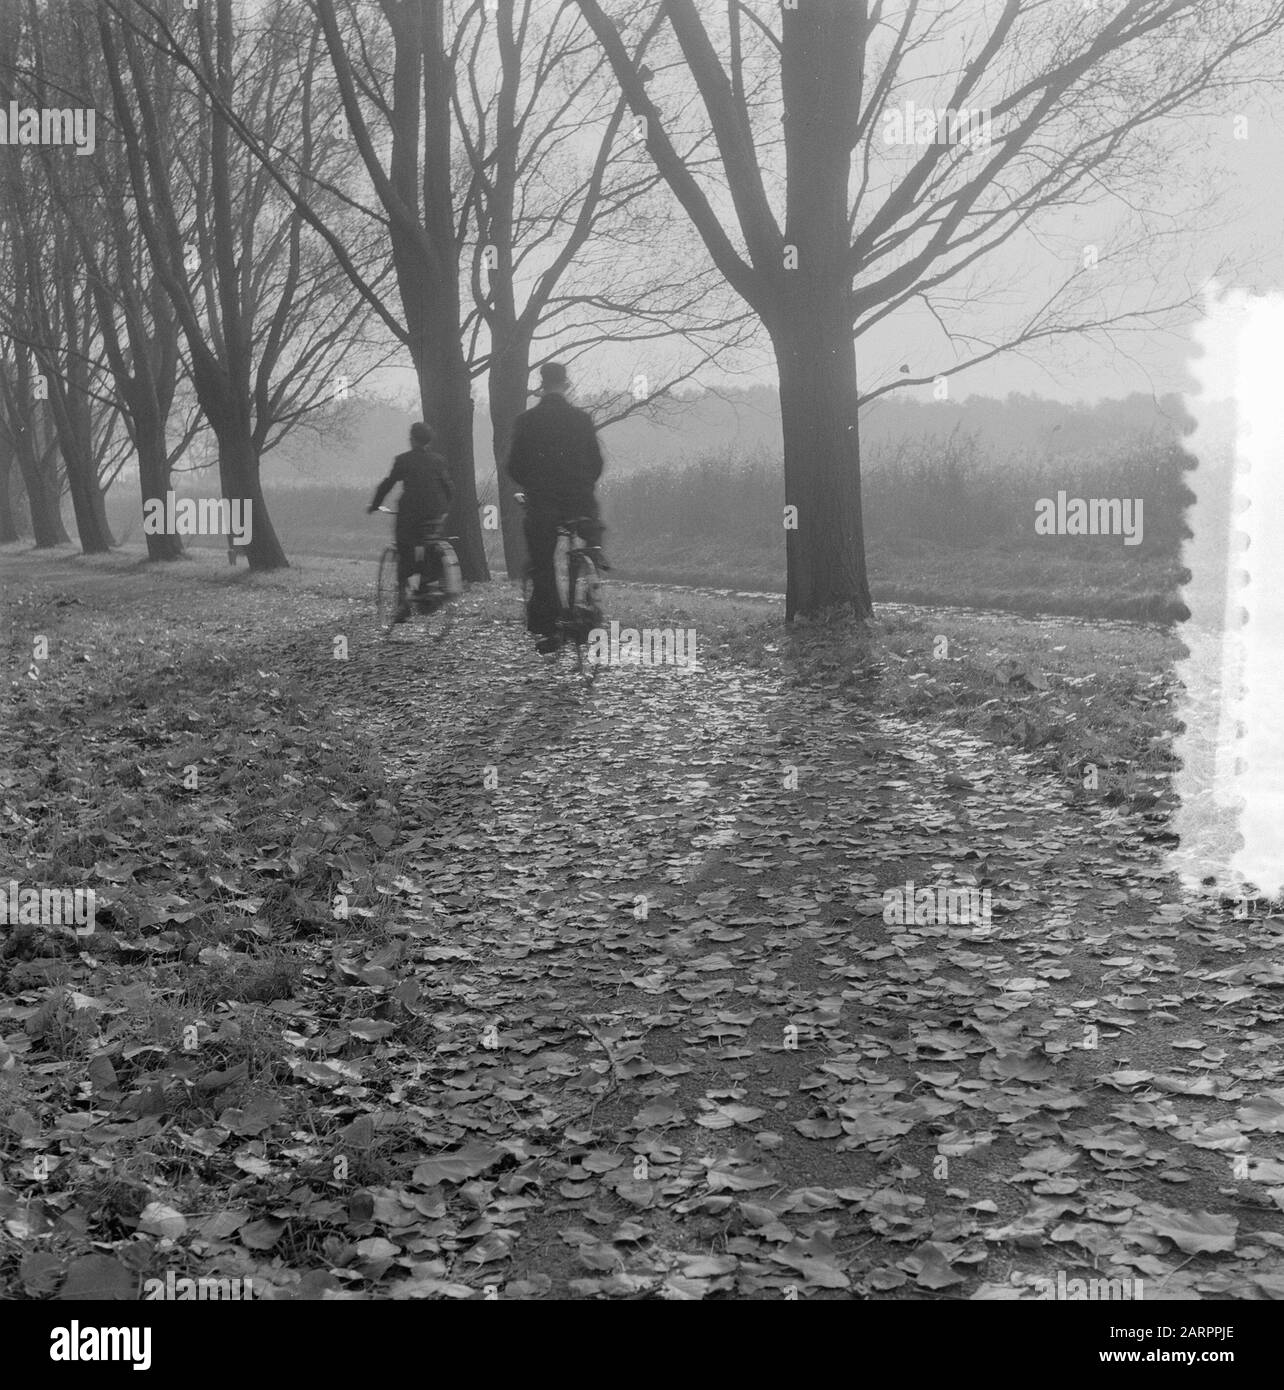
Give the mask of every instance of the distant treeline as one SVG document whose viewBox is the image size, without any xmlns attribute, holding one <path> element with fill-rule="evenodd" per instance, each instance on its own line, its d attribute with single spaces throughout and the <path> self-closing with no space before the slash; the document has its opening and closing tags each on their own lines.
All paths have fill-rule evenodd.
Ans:
<svg viewBox="0 0 1284 1390">
<path fill-rule="evenodd" d="M 981 458 L 1012 455 L 1024 461 L 1113 449 L 1120 441 L 1147 438 L 1176 440 L 1188 425 L 1179 396 L 1155 398 L 1136 393 L 1087 405 L 1013 393 L 1002 399 L 974 395 L 957 401 L 918 400 L 909 395 L 876 399 L 861 411 L 861 447 L 872 461 L 908 440 L 944 442 L 957 435 L 972 438 Z M 616 478 L 658 466 L 677 470 L 709 457 L 780 458 L 781 438 L 778 395 L 772 387 L 725 390 L 617 422 L 601 433 L 609 474 Z M 393 455 L 403 449 L 412 414 L 380 402 L 355 402 L 321 432 L 308 429 L 292 434 L 263 461 L 266 486 L 370 486 L 385 473 Z M 487 411 L 477 408 L 474 440 L 480 492 L 495 485 Z M 198 486 L 217 487 L 213 465 L 192 481 Z"/>
<path fill-rule="evenodd" d="M 1035 535 L 1036 503 L 1064 492 L 1070 497 L 1144 500 L 1142 543 L 1126 549 L 1128 561 L 1178 557 L 1188 496 L 1184 474 L 1193 462 L 1174 442 L 1153 438 L 1120 442 L 1115 449 L 1032 459 L 981 453 L 976 437 L 959 433 L 945 440 L 926 438 L 868 450 L 863 470 L 865 536 L 871 554 L 922 541 L 953 549 L 1036 549 L 1088 556 L 1121 548 L 1119 537 L 1063 537 Z M 605 479 L 601 490 L 612 555 L 624 571 L 654 572 L 656 560 L 681 572 L 683 583 L 720 582 L 732 571 L 761 579 L 778 574 L 783 564 L 785 491 L 779 461 L 762 454 L 744 459 L 723 452 L 679 468 L 657 467 Z M 268 505 L 287 552 L 372 557 L 385 541 L 389 518 L 364 514 L 371 490 L 363 487 L 267 488 Z M 112 527 L 121 539 L 142 529 L 132 498 L 118 488 L 109 499 Z M 489 532 L 493 564 L 500 567 L 497 533 Z M 483 490 L 483 501 L 494 501 L 493 488 Z M 190 542 L 219 546 L 217 538 Z"/>
<path fill-rule="evenodd" d="M 1142 543 L 1130 548 L 1135 559 L 1179 554 L 1185 508 L 1191 500 L 1184 475 L 1194 462 L 1175 443 L 1155 439 L 1120 445 L 1115 451 L 1027 460 L 982 455 L 973 436 L 957 435 L 947 440 L 911 440 L 868 452 L 861 476 L 866 545 L 873 551 L 912 538 L 964 549 L 1023 545 L 1118 548 L 1120 539 L 1108 537 L 1052 537 L 1035 534 L 1036 503 L 1064 491 L 1066 497 L 1144 499 Z M 603 489 L 607 520 L 631 551 L 634 537 L 684 539 L 696 544 L 714 539 L 752 549 L 781 545 L 786 497 L 779 461 L 762 457 L 740 461 L 725 455 L 710 457 L 679 470 L 651 469 L 606 483 Z"/>
</svg>

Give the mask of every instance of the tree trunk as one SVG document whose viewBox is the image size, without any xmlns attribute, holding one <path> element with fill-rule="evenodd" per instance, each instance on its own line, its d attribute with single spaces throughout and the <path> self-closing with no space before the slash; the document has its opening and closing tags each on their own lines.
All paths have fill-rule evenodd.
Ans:
<svg viewBox="0 0 1284 1390">
<path fill-rule="evenodd" d="M 10 443 L 0 432 L 0 544 L 12 543 L 20 540 L 12 492 L 14 452 Z"/>
<path fill-rule="evenodd" d="M 148 502 L 155 498 L 163 508 L 171 482 L 170 467 L 167 455 L 164 422 L 151 407 L 135 402 L 131 409 L 135 445 L 138 461 L 141 498 L 145 515 Z M 145 536 L 149 561 L 170 561 L 182 558 L 184 553 L 181 537 L 158 532 Z"/>
<path fill-rule="evenodd" d="M 92 428 L 88 396 L 72 395 L 73 388 L 59 386 L 50 397 L 66 472 L 82 554 L 108 553 L 115 543 L 107 521 L 104 495 L 98 481 L 93 455 Z"/>
<path fill-rule="evenodd" d="M 526 553 L 521 506 L 513 499 L 518 487 L 508 475 L 506 465 L 515 420 L 527 406 L 529 369 L 529 343 L 515 343 L 492 359 L 488 377 L 493 447 L 496 461 L 497 483 L 505 569 L 510 579 L 520 580 L 526 565 Z"/>
<path fill-rule="evenodd" d="M 248 427 L 239 428 L 229 419 L 221 426 L 211 419 L 219 446 L 219 465 L 223 497 L 229 501 L 241 500 L 243 516 L 248 503 L 251 536 L 248 546 L 237 548 L 237 553 L 244 553 L 251 571 L 269 571 L 289 566 L 262 495 L 259 456 Z"/>
<path fill-rule="evenodd" d="M 851 281 L 848 200 L 852 153 L 860 112 L 860 59 L 867 6 L 847 0 L 809 0 L 807 7 L 783 10 L 781 72 L 787 196 L 783 255 L 760 309 L 775 347 L 780 381 L 786 505 L 797 507 L 797 530 L 787 530 L 786 620 L 841 606 L 863 620 L 872 614 L 865 563 L 861 509 L 856 364 L 850 304 Z"/>
<path fill-rule="evenodd" d="M 51 449 L 41 447 L 33 424 L 21 429 L 16 438 L 16 453 L 28 501 L 28 507 L 36 549 L 47 548 L 71 543 L 62 520 L 60 502 L 61 492 L 55 455 Z"/>
<path fill-rule="evenodd" d="M 92 459 L 73 455 L 67 458 L 67 473 L 80 546 L 83 554 L 99 554 L 109 552 L 115 543 L 107 520 L 104 495 L 93 474 Z"/>
<path fill-rule="evenodd" d="M 472 583 L 490 579 L 482 536 L 477 497 L 473 437 L 473 404 L 470 379 L 457 336 L 448 325 L 434 324 L 443 331 L 431 342 L 427 360 L 419 365 L 418 375 L 425 420 L 435 432 L 436 445 L 447 460 L 454 490 L 447 530 L 455 538 L 462 577 Z"/>
<path fill-rule="evenodd" d="M 786 529 L 787 584 L 786 619 L 815 616 L 827 608 L 845 607 L 863 620 L 872 614 L 864 554 L 861 510 L 855 349 L 850 327 L 843 315 L 844 298 L 832 295 L 837 314 L 799 295 L 786 302 L 772 335 L 778 362 L 784 453 L 785 505 L 797 508 L 797 530 Z"/>
</svg>

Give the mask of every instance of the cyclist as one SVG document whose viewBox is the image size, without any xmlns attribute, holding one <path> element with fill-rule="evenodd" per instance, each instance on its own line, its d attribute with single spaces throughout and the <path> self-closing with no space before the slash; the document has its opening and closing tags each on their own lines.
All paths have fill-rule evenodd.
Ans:
<svg viewBox="0 0 1284 1390">
<path fill-rule="evenodd" d="M 578 518 L 578 532 L 591 549 L 594 560 L 602 570 L 610 569 L 601 550 L 602 527 L 594 489 L 603 469 L 603 461 L 595 427 L 589 414 L 568 402 L 569 380 L 565 365 L 551 361 L 540 367 L 540 402 L 519 416 L 515 423 L 507 464 L 508 474 L 527 494 L 524 529 L 533 586 L 527 612 L 527 630 L 537 637 L 537 651 L 547 655 L 558 648 L 557 627 L 560 605 L 555 568 L 555 555 L 560 524 Z"/>
<path fill-rule="evenodd" d="M 401 482 L 403 490 L 397 511 L 394 534 L 398 555 L 398 602 L 393 622 L 404 622 L 411 614 L 408 596 L 409 581 L 420 567 L 416 561 L 416 549 L 424 547 L 421 585 L 442 579 L 440 558 L 431 542 L 433 534 L 448 511 L 454 493 L 445 458 L 431 450 L 433 432 L 424 422 L 416 422 L 410 429 L 410 450 L 397 456 L 388 475 L 377 487 L 367 513 L 374 513 L 394 486 Z"/>
</svg>

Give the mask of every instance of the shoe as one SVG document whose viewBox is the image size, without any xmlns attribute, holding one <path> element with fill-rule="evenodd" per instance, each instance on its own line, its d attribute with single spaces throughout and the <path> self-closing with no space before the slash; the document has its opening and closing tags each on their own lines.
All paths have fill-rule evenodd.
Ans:
<svg viewBox="0 0 1284 1390">
<path fill-rule="evenodd" d="M 562 644 L 560 638 L 555 636 L 541 638 L 536 644 L 536 652 L 542 655 L 555 655 L 560 649 Z"/>
</svg>

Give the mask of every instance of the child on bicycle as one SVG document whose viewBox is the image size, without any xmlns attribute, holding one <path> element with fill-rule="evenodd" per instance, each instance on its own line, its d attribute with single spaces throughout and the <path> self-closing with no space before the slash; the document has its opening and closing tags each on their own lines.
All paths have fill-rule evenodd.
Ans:
<svg viewBox="0 0 1284 1390">
<path fill-rule="evenodd" d="M 375 513 L 394 486 L 401 482 L 403 489 L 396 515 L 394 535 L 398 556 L 398 605 L 393 617 L 393 622 L 403 622 L 411 615 L 408 588 L 411 577 L 421 570 L 421 585 L 441 580 L 441 561 L 431 540 L 448 511 L 454 491 L 445 459 L 430 449 L 433 433 L 424 422 L 411 425 L 409 440 L 411 449 L 395 458 L 390 473 L 377 487 L 367 513 Z M 424 556 L 422 568 L 417 560 L 416 552 L 422 546 Z"/>
<path fill-rule="evenodd" d="M 570 385 L 565 365 L 551 361 L 541 366 L 540 403 L 520 415 L 515 423 L 507 464 L 509 476 L 527 492 L 524 532 L 531 567 L 532 591 L 527 613 L 527 630 L 537 637 L 537 650 L 545 654 L 557 649 L 557 620 L 560 609 L 555 572 L 555 557 L 559 525 L 566 520 L 580 519 L 579 530 L 600 569 L 610 569 L 601 550 L 602 527 L 594 488 L 603 470 L 603 461 L 592 417 L 566 400 Z"/>
</svg>

